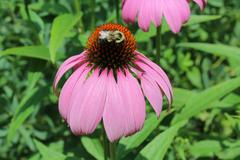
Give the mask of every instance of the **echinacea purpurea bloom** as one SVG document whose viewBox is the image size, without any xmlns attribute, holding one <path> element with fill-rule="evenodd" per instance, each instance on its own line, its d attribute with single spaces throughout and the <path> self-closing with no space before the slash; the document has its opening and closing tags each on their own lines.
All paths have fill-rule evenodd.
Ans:
<svg viewBox="0 0 240 160">
<path fill-rule="evenodd" d="M 138 24 L 140 28 L 144 31 L 148 31 L 150 26 L 151 22 L 157 27 L 161 25 L 164 16 L 172 32 L 176 33 L 180 31 L 182 25 L 188 21 L 191 13 L 189 3 L 191 0 L 123 0 L 122 3 L 122 16 L 125 22 L 127 23 L 131 23 L 135 22 L 135 19 L 138 18 Z M 193 0 L 195 2 L 200 6 L 201 10 L 203 10 L 207 2 L 207 0 Z"/>
<path fill-rule="evenodd" d="M 147 58 L 141 53 L 136 50 L 136 42 L 130 31 L 124 26 L 117 24 L 106 24 L 97 28 L 88 39 L 87 46 L 85 50 L 81 54 L 73 56 L 66 60 L 60 67 L 56 75 L 53 86 L 55 92 L 60 79 L 69 69 L 73 68 L 73 73 L 64 84 L 59 97 L 59 112 L 69 125 L 72 132 L 76 135 L 90 134 L 94 131 L 102 119 L 109 141 L 115 141 L 121 137 L 130 135 L 140 130 L 143 126 L 145 118 L 145 107 L 146 107 L 144 95 L 149 101 L 157 115 L 161 114 L 163 96 L 166 95 L 169 105 L 171 104 L 173 94 L 171 85 L 167 76 L 161 68 Z"/>
</svg>

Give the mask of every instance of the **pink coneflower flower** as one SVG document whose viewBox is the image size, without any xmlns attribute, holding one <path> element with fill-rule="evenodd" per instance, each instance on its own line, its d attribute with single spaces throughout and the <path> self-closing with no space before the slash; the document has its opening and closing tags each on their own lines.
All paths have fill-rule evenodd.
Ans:
<svg viewBox="0 0 240 160">
<path fill-rule="evenodd" d="M 66 71 L 73 68 L 73 72 L 64 85 L 60 93 L 59 102 L 59 110 L 61 115 L 69 125 L 72 132 L 76 135 L 90 134 L 94 131 L 102 119 L 103 121 L 105 130 L 110 141 L 115 141 L 121 137 L 130 135 L 140 130 L 143 126 L 145 118 L 145 101 L 144 94 L 149 101 L 157 115 L 160 115 L 162 108 L 162 99 L 165 94 L 170 105 L 172 101 L 172 88 L 169 80 L 167 76 L 161 68 L 136 50 L 136 43 L 134 37 L 128 29 L 118 24 L 106 24 L 97 28 L 88 39 L 86 50 L 80 54 L 69 58 L 61 65 L 56 75 L 54 83 L 55 92 L 59 81 Z"/>
<path fill-rule="evenodd" d="M 123 18 L 126 23 L 132 23 L 134 22 L 136 17 L 138 17 L 138 24 L 140 28 L 144 31 L 148 31 L 151 22 L 154 22 L 153 23 L 156 27 L 161 25 L 162 18 L 165 17 L 166 20 L 172 31 L 172 32 L 176 33 L 180 31 L 182 25 L 186 22 L 187 22 L 190 16 L 190 7 L 188 3 L 192 0 L 124 0 L 122 2 L 122 14 Z M 199 5 L 202 10 L 206 6 L 207 0 L 193 0 L 194 1 Z"/>
</svg>

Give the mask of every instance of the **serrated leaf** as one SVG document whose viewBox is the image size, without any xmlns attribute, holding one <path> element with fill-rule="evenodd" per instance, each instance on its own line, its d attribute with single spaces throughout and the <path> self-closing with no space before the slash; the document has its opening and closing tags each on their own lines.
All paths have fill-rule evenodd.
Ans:
<svg viewBox="0 0 240 160">
<path fill-rule="evenodd" d="M 180 122 L 175 124 L 168 129 L 161 133 L 157 136 L 149 143 L 142 149 L 136 158 L 136 160 L 148 159 L 151 160 L 162 160 L 164 157 L 168 149 L 174 138 L 177 134 L 179 129 L 184 125 L 185 125 L 186 121 L 182 121 Z"/>
<path fill-rule="evenodd" d="M 56 55 L 57 50 L 60 48 L 63 42 L 65 37 L 67 36 L 69 32 L 79 20 L 81 17 L 81 15 L 63 14 L 64 15 L 60 15 L 54 19 L 52 26 L 51 33 L 50 42 L 49 46 L 50 52 L 51 61 L 54 63 L 55 63 Z"/>
<path fill-rule="evenodd" d="M 104 151 L 102 146 L 99 140 L 100 139 L 96 139 L 87 137 L 82 137 L 81 140 L 82 143 L 85 148 L 88 152 L 89 153 L 98 160 L 104 160 Z"/>
<path fill-rule="evenodd" d="M 211 54 L 216 56 L 220 56 L 228 58 L 231 58 L 239 61 L 240 63 L 240 48 L 235 47 L 227 45 L 222 44 L 218 44 L 202 43 L 181 43 L 177 45 L 180 47 L 182 47 L 195 49 L 200 51 L 204 51 L 202 52 L 205 53 Z"/>
<path fill-rule="evenodd" d="M 191 118 L 191 117 L 196 115 L 202 111 L 205 110 L 210 107 L 211 104 L 216 101 L 228 94 L 239 87 L 240 87 L 240 77 L 236 77 L 238 78 L 231 79 L 224 82 L 216 85 L 207 89 L 202 92 L 199 93 L 192 97 L 191 98 L 186 104 L 186 105 L 179 114 L 176 115 L 173 120 L 172 123 L 176 123 L 182 120 L 185 120 Z"/>
<path fill-rule="evenodd" d="M 3 51 L 0 51 L 0 56 L 12 55 L 28 57 L 32 58 L 36 58 L 44 60 L 50 60 L 50 56 L 48 48 L 44 46 L 24 46 L 22 47 L 10 48 Z"/>
</svg>

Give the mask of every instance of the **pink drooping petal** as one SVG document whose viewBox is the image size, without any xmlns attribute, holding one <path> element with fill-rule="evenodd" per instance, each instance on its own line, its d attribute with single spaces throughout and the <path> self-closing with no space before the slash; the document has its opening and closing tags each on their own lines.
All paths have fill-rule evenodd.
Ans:
<svg viewBox="0 0 240 160">
<path fill-rule="evenodd" d="M 145 1 L 141 1 L 141 4 L 139 10 L 138 19 L 138 23 L 140 27 L 141 28 L 145 31 L 148 31 L 150 26 L 151 22 L 153 22 L 155 26 L 159 26 L 161 24 L 162 14 L 162 10 L 161 1 L 157 0 L 149 0 L 152 2 Z M 138 3 L 140 3 L 139 1 Z"/>
<path fill-rule="evenodd" d="M 205 8 L 207 0 L 192 0 L 195 2 L 199 5 L 200 9 L 203 10 Z"/>
<path fill-rule="evenodd" d="M 71 103 L 72 107 L 70 113 L 70 127 L 72 131 L 75 135 L 88 134 L 92 133 L 94 131 L 101 120 L 103 113 L 106 98 L 106 94 L 107 88 L 106 89 L 107 81 L 107 71 L 103 71 L 99 77 L 99 69 L 95 69 L 95 70 L 91 76 L 85 81 L 78 92 L 74 98 Z"/>
<path fill-rule="evenodd" d="M 126 75 L 120 71 L 118 71 L 117 76 L 118 77 L 117 82 L 124 105 L 125 112 L 124 117 L 121 118 L 125 120 L 126 124 L 125 125 L 125 130 L 124 135 L 127 136 L 132 134 L 140 130 L 143 126 L 145 118 L 145 103 L 144 96 L 142 92 L 141 88 L 138 82 L 127 69 L 126 71 Z"/>
<path fill-rule="evenodd" d="M 151 18 L 153 10 L 151 7 L 154 7 L 150 4 L 152 3 L 145 3 L 145 1 L 142 1 L 142 4 L 141 2 L 140 0 L 141 5 L 139 9 L 138 19 L 138 23 L 141 29 L 142 27 L 143 31 L 148 31 L 151 21 Z"/>
<path fill-rule="evenodd" d="M 162 110 L 162 106 L 163 96 L 161 91 L 159 87 L 155 81 L 151 81 L 153 80 L 148 78 L 149 77 L 142 76 L 141 81 L 141 85 L 145 96 L 146 96 L 150 103 L 157 115 L 158 116 L 159 116 Z"/>
<path fill-rule="evenodd" d="M 70 116 L 71 110 L 73 105 L 72 105 L 75 100 L 78 99 L 79 93 L 80 92 L 82 92 L 82 89 L 84 84 L 87 79 L 88 75 L 92 69 L 91 67 L 87 67 L 87 65 L 81 76 L 77 81 L 72 91 L 71 97 L 70 97 L 68 105 L 69 105 L 68 111 L 67 113 L 67 117 L 66 121 L 69 123 Z"/>
<path fill-rule="evenodd" d="M 176 4 L 176 0 L 161 0 L 163 1 L 162 5 L 163 13 L 170 28 L 172 32 L 176 33 L 180 31 L 182 24 L 182 19 L 181 14 L 179 10 L 179 9 Z"/>
<path fill-rule="evenodd" d="M 140 78 L 142 79 L 142 77 L 146 77 L 146 78 L 151 80 L 149 81 L 155 81 L 159 86 L 166 96 L 168 100 L 169 104 L 171 104 L 172 100 L 172 96 L 168 86 L 159 74 L 158 75 L 155 71 L 145 64 L 141 62 L 137 62 L 137 63 L 144 71 L 144 72 Z"/>
<path fill-rule="evenodd" d="M 162 1 L 160 0 L 154 0 L 153 5 L 154 3 L 154 7 L 152 13 L 153 13 L 152 18 L 153 18 L 152 20 L 155 26 L 156 27 L 160 26 L 162 19 L 163 12 L 162 9 Z"/>
<path fill-rule="evenodd" d="M 155 26 L 156 27 L 161 26 L 162 16 L 164 16 L 172 32 L 176 33 L 180 31 L 182 25 L 188 21 L 190 17 L 190 8 L 189 4 L 191 0 L 122 0 L 122 14 L 123 18 L 126 23 L 131 23 L 135 22 L 136 16 L 138 19 L 138 23 L 140 28 L 144 31 L 148 31 L 149 29 L 150 23 L 153 22 Z M 192 0 L 194 1 L 199 5 L 202 10 L 203 10 L 206 5 L 207 1 L 208 0 Z"/>
<path fill-rule="evenodd" d="M 177 2 L 176 0 L 176 6 L 179 8 L 179 12 L 181 16 L 182 23 L 185 23 L 189 20 L 191 12 L 190 9 L 188 2 L 185 0 L 178 0 Z"/>
<path fill-rule="evenodd" d="M 160 74 L 160 76 L 166 84 L 170 92 L 172 98 L 173 95 L 173 92 L 172 87 L 170 81 L 168 77 L 161 67 L 160 67 L 156 64 L 154 63 L 142 54 L 142 53 L 135 51 L 135 55 L 136 54 L 138 59 L 144 63 L 157 73 L 159 76 Z"/>
<path fill-rule="evenodd" d="M 58 70 L 54 80 L 53 87 L 54 92 L 56 93 L 56 89 L 59 81 L 64 74 L 70 69 L 76 65 L 81 63 L 82 60 L 84 56 L 84 51 L 82 54 L 76 55 L 69 58 L 65 61 L 64 62 L 60 67 Z"/>
<path fill-rule="evenodd" d="M 74 88 L 76 84 L 79 80 L 84 81 L 88 72 L 89 71 L 86 71 L 84 72 L 86 65 L 86 64 L 80 67 L 75 71 L 73 73 L 68 79 L 63 86 L 63 87 L 60 93 L 59 100 L 59 111 L 63 119 L 67 120 L 67 117 L 69 113 L 70 109 L 70 100 L 73 93 Z"/>
<path fill-rule="evenodd" d="M 110 71 L 108 76 L 107 87 L 107 94 L 104 111 L 103 116 L 104 127 L 109 140 L 112 142 L 118 139 L 123 136 L 124 136 L 125 132 L 125 126 L 127 122 L 125 117 L 126 112 L 124 102 L 118 85 L 116 82 L 112 71 Z"/>
<path fill-rule="evenodd" d="M 140 5 L 142 0 L 124 0 L 124 2 L 122 4 L 122 16 L 125 22 L 130 23 L 130 22 L 134 22 L 139 10 Z"/>
</svg>

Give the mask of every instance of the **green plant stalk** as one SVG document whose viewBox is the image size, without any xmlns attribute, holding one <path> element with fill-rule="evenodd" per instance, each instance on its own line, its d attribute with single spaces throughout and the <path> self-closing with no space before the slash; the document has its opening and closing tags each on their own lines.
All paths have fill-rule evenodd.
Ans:
<svg viewBox="0 0 240 160">
<path fill-rule="evenodd" d="M 110 154 L 109 151 L 109 142 L 107 138 L 106 133 L 104 129 L 104 127 L 102 124 L 102 130 L 103 140 L 104 154 L 104 160 L 108 160 L 109 154 Z"/>
<path fill-rule="evenodd" d="M 104 125 L 102 123 L 102 133 L 103 139 L 104 155 L 104 160 L 108 160 L 109 156 L 110 158 L 110 160 L 116 160 L 116 144 L 114 141 L 113 143 L 109 142 L 109 139 L 108 141 L 106 133 L 104 129 Z"/>
<path fill-rule="evenodd" d="M 16 21 L 16 17 L 14 13 L 14 8 L 12 8 L 10 1 L 9 3 L 8 1 L 7 6 L 9 10 L 9 13 L 11 17 L 13 22 L 15 23 Z"/>
<path fill-rule="evenodd" d="M 74 5 L 76 13 L 77 14 L 81 14 L 81 5 L 82 5 L 80 1 L 82 0 L 74 0 Z M 84 27 L 82 19 L 82 16 L 78 23 L 78 25 L 80 28 L 81 29 L 80 32 L 84 32 Z"/>
<path fill-rule="evenodd" d="M 79 14 L 80 12 L 80 8 L 81 4 L 79 3 L 82 3 L 78 0 L 74 0 L 74 5 L 76 13 Z"/>
<path fill-rule="evenodd" d="M 116 160 L 116 143 L 115 142 L 111 143 L 110 141 L 109 145 L 110 155 L 110 160 Z"/>
<path fill-rule="evenodd" d="M 120 19 L 119 12 L 119 0 L 115 0 L 115 6 L 116 18 L 116 22 L 119 23 L 120 21 L 119 17 Z"/>
<path fill-rule="evenodd" d="M 91 9 L 91 28 L 93 31 L 96 26 L 95 21 L 96 23 L 95 16 L 95 8 L 96 4 L 95 0 L 90 0 L 90 3 L 91 7 L 90 5 Z"/>
<path fill-rule="evenodd" d="M 159 64 L 160 63 L 161 51 L 161 26 L 159 26 L 158 28 L 157 26 L 156 40 L 156 63 Z"/>
<path fill-rule="evenodd" d="M 29 3 L 29 0 L 24 0 L 24 4 L 25 10 L 27 14 L 28 20 L 31 21 L 31 19 L 30 12 L 28 7 Z"/>
</svg>

